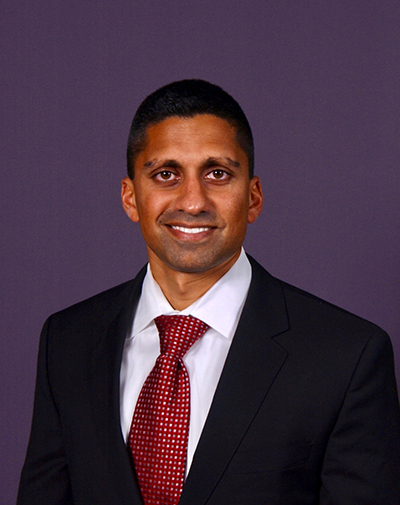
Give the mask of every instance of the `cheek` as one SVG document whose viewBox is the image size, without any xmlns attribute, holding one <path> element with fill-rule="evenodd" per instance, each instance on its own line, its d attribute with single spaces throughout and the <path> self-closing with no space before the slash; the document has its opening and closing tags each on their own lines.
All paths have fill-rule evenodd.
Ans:
<svg viewBox="0 0 400 505">
<path fill-rule="evenodd" d="M 140 221 L 146 221 L 149 223 L 156 220 L 159 215 L 162 211 L 163 206 L 163 202 L 161 198 L 153 193 L 149 192 L 145 197 L 141 196 L 137 197 L 137 209 Z"/>
<path fill-rule="evenodd" d="M 248 206 L 246 202 L 237 201 L 236 203 L 226 208 L 226 219 L 229 224 L 229 227 L 231 231 L 232 238 L 235 236 L 244 236 L 246 232 L 248 219 Z"/>
<path fill-rule="evenodd" d="M 236 222 L 237 220 L 238 225 L 242 223 L 243 220 L 247 222 L 248 212 L 249 207 L 247 198 L 241 194 L 237 195 L 231 202 L 229 213 L 230 215 L 235 216 Z"/>
</svg>

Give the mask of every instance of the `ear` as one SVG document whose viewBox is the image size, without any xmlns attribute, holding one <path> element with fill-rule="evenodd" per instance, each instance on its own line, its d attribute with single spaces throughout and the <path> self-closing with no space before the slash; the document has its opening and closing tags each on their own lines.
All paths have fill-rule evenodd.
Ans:
<svg viewBox="0 0 400 505">
<path fill-rule="evenodd" d="M 261 182 L 258 176 L 255 176 L 250 180 L 249 195 L 248 223 L 253 223 L 257 219 L 261 212 L 263 204 L 263 195 L 261 186 Z"/>
<path fill-rule="evenodd" d="M 121 188 L 121 195 L 122 205 L 126 213 L 130 219 L 134 222 L 139 222 L 139 217 L 137 209 L 136 200 L 135 190 L 133 180 L 126 176 L 122 181 Z"/>
</svg>

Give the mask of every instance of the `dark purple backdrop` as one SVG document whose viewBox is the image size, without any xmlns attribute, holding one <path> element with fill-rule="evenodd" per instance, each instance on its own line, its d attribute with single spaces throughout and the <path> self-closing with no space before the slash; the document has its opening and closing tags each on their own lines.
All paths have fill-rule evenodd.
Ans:
<svg viewBox="0 0 400 505">
<path fill-rule="evenodd" d="M 264 184 L 265 208 L 259 221 L 250 227 L 246 249 L 274 274 L 381 325 L 391 334 L 400 371 L 399 209 L 400 205 L 399 145 L 400 120 L 399 101 L 400 52 L 398 0 L 301 1 L 297 0 L 204 0 L 195 3 L 184 0 L 23 1 L 5 0 L 0 8 L 2 125 L 1 176 L 1 277 L 1 378 L 3 402 L 1 410 L 1 504 L 13 505 L 28 437 L 31 414 L 38 338 L 42 323 L 50 313 L 133 276 L 146 259 L 139 231 L 126 217 L 119 202 L 119 185 L 124 173 L 124 151 L 129 125 L 135 108 L 148 93 L 171 80 L 199 76 L 219 84 L 240 101 L 253 127 L 256 145 L 256 169 Z"/>
</svg>

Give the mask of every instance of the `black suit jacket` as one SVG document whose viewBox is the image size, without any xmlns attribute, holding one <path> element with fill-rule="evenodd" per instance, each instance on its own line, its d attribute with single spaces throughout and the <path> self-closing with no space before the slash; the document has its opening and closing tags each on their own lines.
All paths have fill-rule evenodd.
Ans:
<svg viewBox="0 0 400 505">
<path fill-rule="evenodd" d="M 253 276 L 248 296 L 180 501 L 181 505 L 250 505 L 254 504 L 323 505 L 400 505 L 400 418 L 391 345 L 387 335 L 376 326 L 272 277 L 252 259 Z M 133 309 L 139 297 L 144 274 L 143 269 L 135 279 L 54 315 L 45 323 L 40 344 L 37 382 L 31 438 L 20 484 L 18 505 L 138 505 L 142 503 L 132 463 L 120 430 L 119 407 L 119 374 L 124 340 L 131 327 Z"/>
</svg>

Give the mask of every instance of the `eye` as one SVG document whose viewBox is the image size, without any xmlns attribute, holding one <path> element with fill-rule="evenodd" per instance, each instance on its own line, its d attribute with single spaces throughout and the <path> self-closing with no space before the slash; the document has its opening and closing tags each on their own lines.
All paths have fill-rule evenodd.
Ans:
<svg viewBox="0 0 400 505">
<path fill-rule="evenodd" d="M 220 169 L 215 169 L 208 173 L 206 177 L 209 179 L 216 181 L 223 181 L 228 179 L 229 178 L 229 174 L 224 170 Z"/>
<path fill-rule="evenodd" d="M 175 175 L 174 173 L 168 170 L 164 170 L 160 172 L 159 171 L 156 175 L 155 173 L 155 178 L 164 181 L 170 181 L 174 179 Z"/>
</svg>

